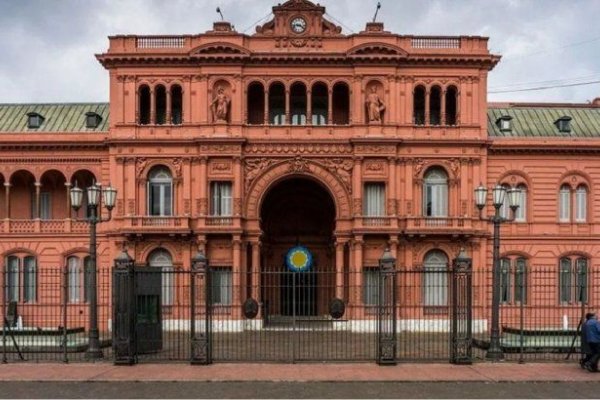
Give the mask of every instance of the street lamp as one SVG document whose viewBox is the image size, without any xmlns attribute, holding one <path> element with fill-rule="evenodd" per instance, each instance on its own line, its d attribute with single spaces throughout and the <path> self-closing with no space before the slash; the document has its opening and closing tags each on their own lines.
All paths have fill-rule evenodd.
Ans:
<svg viewBox="0 0 600 400">
<path fill-rule="evenodd" d="M 82 219 L 76 218 L 76 220 L 89 223 L 90 227 L 90 245 L 89 249 L 90 259 L 90 264 L 88 273 L 89 281 L 88 287 L 89 293 L 89 322 L 88 345 L 86 356 L 89 359 L 99 359 L 103 358 L 103 353 L 100 345 L 98 325 L 97 280 L 97 255 L 96 226 L 98 223 L 110 221 L 117 194 L 117 190 L 110 185 L 102 189 L 100 184 L 94 183 L 86 189 L 88 213 L 86 217 Z M 82 205 L 84 191 L 75 184 L 75 187 L 71 188 L 70 195 L 72 208 L 77 214 Z M 103 219 L 98 210 L 102 199 L 103 206 L 108 210 L 108 217 Z"/>
<path fill-rule="evenodd" d="M 483 217 L 482 212 L 486 204 L 488 189 L 481 184 L 475 191 L 475 202 L 480 212 L 479 219 L 492 222 L 494 227 L 493 238 L 493 265 L 492 288 L 492 313 L 490 345 L 486 354 L 486 358 L 495 361 L 503 360 L 503 352 L 500 343 L 500 330 L 499 323 L 500 301 L 500 240 L 500 224 L 514 221 L 519 204 L 521 189 L 507 189 L 500 185 L 496 185 L 492 191 L 492 205 L 494 206 L 495 212 L 492 217 Z M 512 218 L 506 218 L 501 215 L 500 210 L 504 203 L 508 194 L 509 205 L 512 212 Z"/>
</svg>

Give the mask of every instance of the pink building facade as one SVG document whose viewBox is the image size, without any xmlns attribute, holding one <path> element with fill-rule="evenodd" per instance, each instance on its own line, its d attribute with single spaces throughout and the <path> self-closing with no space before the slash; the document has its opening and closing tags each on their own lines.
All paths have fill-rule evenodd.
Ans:
<svg viewBox="0 0 600 400">
<path fill-rule="evenodd" d="M 316 270 L 331 272 L 331 281 L 310 313 L 326 315 L 330 298 L 343 298 L 353 319 L 365 319 L 365 287 L 385 248 L 397 258 L 398 269 L 419 270 L 446 268 L 462 247 L 468 251 L 476 271 L 491 271 L 492 260 L 491 224 L 480 219 L 473 192 L 480 183 L 490 188 L 497 184 L 522 189 L 515 222 L 502 225 L 503 305 L 516 306 L 521 300 L 515 288 L 522 267 L 556 269 L 552 299 L 543 299 L 559 311 L 547 323 L 556 326 L 565 308 L 578 309 L 583 295 L 571 287 L 577 279 L 585 279 L 587 287 L 598 287 L 600 220 L 600 100 L 587 104 L 490 104 L 487 100 L 487 75 L 501 59 L 488 51 L 487 37 L 423 37 L 392 34 L 380 23 L 370 23 L 358 34 L 348 35 L 324 17 L 324 8 L 304 0 L 291 0 L 273 8 L 274 18 L 250 35 L 239 34 L 225 21 L 204 34 L 179 36 L 111 36 L 108 50 L 96 56 L 110 76 L 110 102 L 101 104 L 0 105 L 0 176 L 6 193 L 0 197 L 0 238 L 6 299 L 33 306 L 45 296 L 43 281 L 31 277 L 48 267 L 66 266 L 69 271 L 84 270 L 89 239 L 87 224 L 73 220 L 68 190 L 98 182 L 119 189 L 111 221 L 99 225 L 99 269 L 107 271 L 124 245 L 136 262 L 173 270 L 190 270 L 190 258 L 201 248 L 212 267 L 221 270 L 220 281 L 234 288 L 220 300 L 241 318 L 241 304 L 248 298 L 277 305 L 281 295 L 261 289 L 261 271 L 282 270 L 287 251 L 299 243 L 310 250 Z M 419 280 L 404 300 L 414 304 L 408 317 L 435 317 L 435 308 L 446 305 L 446 293 Z M 71 307 L 86 315 L 85 293 L 72 290 Z M 474 304 L 490 304 L 490 291 L 474 291 Z M 163 302 L 177 302 L 177 290 L 164 295 Z M 597 304 L 600 293 L 587 291 L 587 301 Z M 490 273 L 477 278 L 489 283 Z M 535 307 L 533 292 L 528 306 Z M 77 285 L 75 274 L 68 285 Z M 483 213 L 491 216 L 491 205 Z"/>
</svg>

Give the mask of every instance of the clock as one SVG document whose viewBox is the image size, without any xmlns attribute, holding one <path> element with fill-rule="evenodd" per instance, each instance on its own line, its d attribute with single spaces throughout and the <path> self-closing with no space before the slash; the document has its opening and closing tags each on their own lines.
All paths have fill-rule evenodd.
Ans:
<svg viewBox="0 0 600 400">
<path fill-rule="evenodd" d="M 291 29 L 294 33 L 299 34 L 301 34 L 305 32 L 307 25 L 307 23 L 305 19 L 301 17 L 295 17 L 291 22 Z"/>
</svg>

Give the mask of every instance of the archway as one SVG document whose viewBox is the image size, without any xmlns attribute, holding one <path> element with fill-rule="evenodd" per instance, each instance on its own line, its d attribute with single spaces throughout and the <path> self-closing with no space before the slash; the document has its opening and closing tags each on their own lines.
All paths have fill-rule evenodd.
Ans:
<svg viewBox="0 0 600 400">
<path fill-rule="evenodd" d="M 336 209 L 334 201 L 328 190 L 314 180 L 300 177 L 291 177 L 277 183 L 269 189 L 262 202 L 260 212 L 263 235 L 262 280 L 263 297 L 267 305 L 269 314 L 275 316 L 302 316 L 306 317 L 326 315 L 328 302 L 335 296 L 335 272 L 334 253 L 332 249 L 336 219 Z M 287 268 L 285 259 L 289 250 L 296 246 L 304 246 L 313 256 L 313 267 L 307 272 L 290 272 Z"/>
</svg>

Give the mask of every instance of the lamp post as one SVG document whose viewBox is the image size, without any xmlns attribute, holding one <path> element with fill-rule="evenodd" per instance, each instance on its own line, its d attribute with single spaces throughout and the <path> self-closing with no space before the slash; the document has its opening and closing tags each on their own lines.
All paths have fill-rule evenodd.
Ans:
<svg viewBox="0 0 600 400">
<path fill-rule="evenodd" d="M 475 191 L 475 201 L 480 213 L 479 218 L 483 220 L 492 222 L 494 227 L 493 236 L 493 264 L 492 287 L 492 313 L 490 345 L 486 354 L 486 359 L 494 361 L 498 361 L 503 359 L 503 352 L 500 343 L 500 330 L 499 323 L 500 301 L 500 224 L 514 221 L 517 210 L 519 206 L 519 198 L 522 191 L 514 188 L 508 189 L 500 185 L 496 185 L 492 191 L 492 205 L 494 206 L 495 212 L 492 217 L 483 217 L 482 212 L 486 204 L 488 189 L 481 184 Z M 505 201 L 508 194 L 509 205 L 512 212 L 512 218 L 506 218 L 500 214 L 500 210 Z"/>
<path fill-rule="evenodd" d="M 91 359 L 99 359 L 103 358 L 103 353 L 100 345 L 98 325 L 97 279 L 97 256 L 96 227 L 98 223 L 110 221 L 117 194 L 117 190 L 109 185 L 108 187 L 103 189 L 99 184 L 94 183 L 86 189 L 88 213 L 86 217 L 82 219 L 76 218 L 77 221 L 87 222 L 90 226 L 90 245 L 89 250 L 90 258 L 90 262 L 88 274 L 89 282 L 87 288 L 89 291 L 89 320 L 88 347 L 86 351 L 86 358 Z M 77 213 L 81 207 L 84 193 L 84 190 L 78 187 L 77 182 L 70 192 L 71 205 L 75 212 Z M 108 211 L 108 218 L 103 218 L 98 211 L 101 202 Z"/>
</svg>

